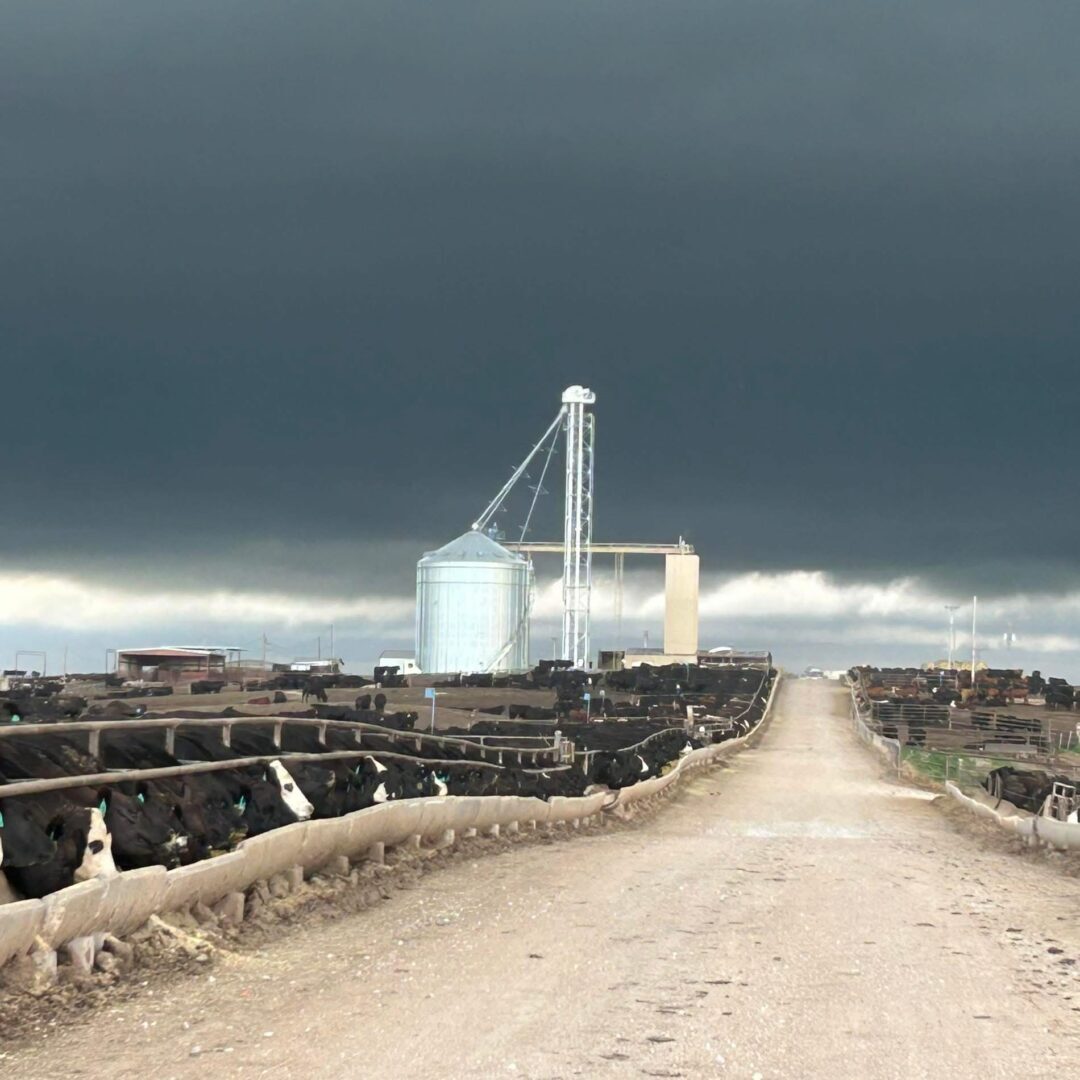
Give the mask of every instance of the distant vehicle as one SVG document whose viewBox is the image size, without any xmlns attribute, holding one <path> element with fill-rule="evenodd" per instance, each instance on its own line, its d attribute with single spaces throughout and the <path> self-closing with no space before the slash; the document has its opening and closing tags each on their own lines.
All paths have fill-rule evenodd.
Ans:
<svg viewBox="0 0 1080 1080">
<path fill-rule="evenodd" d="M 812 667 L 807 667 L 803 673 L 803 678 L 817 679 L 821 679 L 825 678 L 824 670 Z"/>
</svg>

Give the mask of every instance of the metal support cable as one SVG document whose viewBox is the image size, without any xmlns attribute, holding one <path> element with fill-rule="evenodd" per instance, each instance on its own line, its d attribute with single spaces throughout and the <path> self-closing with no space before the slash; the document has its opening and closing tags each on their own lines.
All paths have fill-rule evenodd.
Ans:
<svg viewBox="0 0 1080 1080">
<path fill-rule="evenodd" d="M 521 531 L 520 542 L 524 542 L 527 531 L 540 494 L 543 488 L 543 484 L 559 437 L 559 428 L 553 428 L 551 441 L 541 474 L 536 487 L 530 507 Z"/>
<path fill-rule="evenodd" d="M 517 468 L 496 496 L 471 526 L 473 530 L 482 530 L 498 510 L 504 500 L 538 452 L 545 444 L 547 440 L 561 425 L 567 408 L 563 406 L 555 418 L 521 464 Z"/>
</svg>

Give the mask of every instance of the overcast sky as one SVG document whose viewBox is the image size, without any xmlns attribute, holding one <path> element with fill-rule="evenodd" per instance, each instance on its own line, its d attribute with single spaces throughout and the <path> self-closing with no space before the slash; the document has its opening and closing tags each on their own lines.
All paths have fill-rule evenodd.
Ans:
<svg viewBox="0 0 1080 1080">
<path fill-rule="evenodd" d="M 1075 490 L 1080 339 L 1080 7 L 1065 0 L 858 2 L 563 0 L 447 3 L 247 0 L 6 2 L 0 13 L 0 355 L 5 376 L 0 504 L 0 661 L 9 666 L 17 649 L 69 650 L 69 667 L 100 669 L 105 646 L 210 638 L 255 648 L 264 629 L 285 655 L 313 652 L 333 620 L 340 652 L 361 668 L 384 646 L 410 642 L 415 559 L 466 528 L 555 413 L 563 386 L 580 381 L 598 393 L 597 538 L 693 542 L 703 556 L 706 643 L 772 647 L 786 662 L 917 661 L 942 653 L 946 602 L 985 597 L 987 659 L 1080 675 L 1080 503 Z M 646 562 L 636 577 L 625 633 L 660 632 L 659 576 Z M 535 534 L 558 529 L 557 481 Z M 611 644 L 610 599 L 600 590 L 598 638 Z M 539 652 L 558 603 L 540 597 Z M 1012 624 L 1017 646 L 991 650 Z"/>
</svg>

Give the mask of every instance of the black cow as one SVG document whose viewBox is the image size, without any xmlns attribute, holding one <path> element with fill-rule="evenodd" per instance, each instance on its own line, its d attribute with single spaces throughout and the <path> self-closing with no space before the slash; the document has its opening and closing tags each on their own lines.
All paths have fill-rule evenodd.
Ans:
<svg viewBox="0 0 1080 1080">
<path fill-rule="evenodd" d="M 1007 800 L 1017 807 L 1039 814 L 1046 799 L 1052 793 L 1055 782 L 1075 786 L 1077 781 L 1061 775 L 1052 776 L 1041 770 L 1020 770 L 1006 765 L 991 771 L 981 784 L 994 798 Z"/>
<path fill-rule="evenodd" d="M 555 710 L 522 704 L 511 703 L 507 708 L 507 715 L 512 719 L 545 720 L 552 720 L 556 718 Z"/>
<path fill-rule="evenodd" d="M 131 782 L 119 785 L 121 792 L 138 798 L 149 815 L 164 807 L 190 841 L 181 846 L 180 863 L 196 861 L 215 851 L 227 849 L 241 825 L 227 787 L 215 773 L 196 773 L 181 776 Z M 114 730 L 102 735 L 101 756 L 106 767 L 112 769 L 138 770 L 179 765 L 181 760 L 163 749 L 160 733 Z"/>
<path fill-rule="evenodd" d="M 99 807 L 113 840 L 113 857 L 120 868 L 127 869 L 160 863 L 169 866 L 181 865 L 197 857 L 198 846 L 186 829 L 173 801 L 165 798 L 146 799 L 148 787 L 141 796 L 128 785 L 109 785 L 97 790 L 81 788 L 67 790 L 66 797 L 77 805 Z M 74 777 L 102 772 L 105 766 L 73 743 L 74 736 L 66 736 L 60 728 L 55 734 L 10 740 L 0 758 L 0 778 L 7 782 L 40 778 Z M 153 767 L 159 763 L 178 764 L 177 759 L 166 757 L 162 750 L 157 760 L 113 756 L 113 768 Z"/>
<path fill-rule="evenodd" d="M 111 840 L 99 809 L 76 805 L 60 792 L 0 799 L 0 870 L 15 889 L 27 898 L 38 898 L 79 881 L 117 872 L 111 856 Z"/>
<path fill-rule="evenodd" d="M 306 702 L 309 697 L 314 697 L 318 702 L 326 703 L 328 699 L 323 679 L 319 676 L 312 676 L 305 681 L 302 691 L 302 701 Z"/>
<path fill-rule="evenodd" d="M 296 784 L 290 773 L 280 762 L 274 761 L 264 766 L 256 765 L 218 771 L 212 773 L 226 789 L 239 814 L 241 834 L 251 836 L 310 817 L 313 812 L 313 806 Z M 204 729 L 190 729 L 178 730 L 174 741 L 177 758 L 192 761 L 230 761 L 246 751 L 224 746 L 217 734 Z M 269 756 L 279 753 L 269 734 L 238 726 L 233 729 L 233 741 L 250 748 L 246 756 Z"/>
</svg>

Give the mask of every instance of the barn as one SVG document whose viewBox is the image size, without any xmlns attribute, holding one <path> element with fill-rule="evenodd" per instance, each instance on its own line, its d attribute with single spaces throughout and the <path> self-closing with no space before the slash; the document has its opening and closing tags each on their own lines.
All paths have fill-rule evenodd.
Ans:
<svg viewBox="0 0 1080 1080">
<path fill-rule="evenodd" d="M 128 681 L 162 682 L 174 685 L 186 684 L 196 680 L 211 679 L 228 680 L 230 668 L 234 671 L 239 667 L 242 650 L 235 647 L 209 646 L 162 646 L 117 649 L 117 673 Z"/>
</svg>

